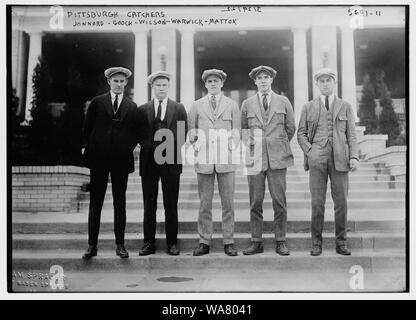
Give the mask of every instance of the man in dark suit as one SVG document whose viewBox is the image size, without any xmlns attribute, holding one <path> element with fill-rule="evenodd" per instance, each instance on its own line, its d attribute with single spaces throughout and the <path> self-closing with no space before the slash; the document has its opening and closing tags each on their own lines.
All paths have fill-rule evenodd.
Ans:
<svg viewBox="0 0 416 320">
<path fill-rule="evenodd" d="M 309 181 L 312 203 L 312 221 L 311 225 L 312 243 L 311 256 L 319 256 L 322 252 L 322 237 L 328 176 L 331 181 L 331 192 L 334 203 L 335 219 L 336 253 L 343 255 L 350 255 L 346 239 L 348 176 L 348 172 L 355 170 L 358 166 L 358 152 L 356 138 L 354 113 L 349 103 L 335 96 L 334 89 L 336 82 L 336 75 L 333 70 L 325 68 L 318 71 L 314 76 L 315 81 L 320 91 L 320 96 L 305 104 L 301 114 L 297 136 L 299 144 L 305 155 L 305 170 L 309 170 Z"/>
<path fill-rule="evenodd" d="M 142 147 L 140 154 L 140 174 L 142 181 L 144 208 L 144 219 L 143 223 L 144 235 L 144 244 L 138 255 L 144 256 L 155 253 L 156 216 L 158 191 L 158 183 L 161 179 L 165 214 L 165 224 L 167 251 L 168 255 L 179 255 L 179 249 L 177 245 L 178 221 L 178 199 L 180 179 L 182 168 L 181 148 L 185 142 L 187 123 L 187 115 L 183 105 L 168 98 L 168 93 L 170 82 L 170 76 L 167 72 L 162 71 L 151 74 L 148 78 L 148 82 L 154 93 L 154 99 L 139 107 L 145 115 L 150 133 Z"/>
<path fill-rule="evenodd" d="M 83 256 L 85 260 L 97 255 L 97 246 L 100 223 L 101 212 L 106 191 L 109 173 L 111 177 L 114 210 L 114 227 L 116 247 L 116 254 L 122 258 L 128 258 L 128 253 L 124 246 L 124 236 L 126 221 L 126 194 L 128 174 L 134 171 L 134 165 L 133 150 L 140 141 L 145 133 L 143 118 L 140 114 L 136 104 L 124 95 L 124 90 L 132 71 L 122 67 L 115 67 L 107 69 L 104 73 L 111 91 L 93 98 L 87 112 L 84 127 L 84 138 L 86 142 L 86 147 L 84 153 L 85 165 L 90 168 L 90 201 L 88 221 L 88 229 L 89 235 L 88 242 L 89 246 Z"/>
</svg>

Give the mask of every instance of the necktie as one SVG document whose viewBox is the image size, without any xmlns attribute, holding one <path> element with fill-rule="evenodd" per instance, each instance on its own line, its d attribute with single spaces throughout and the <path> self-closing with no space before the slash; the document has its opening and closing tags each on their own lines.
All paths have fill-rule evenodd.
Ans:
<svg viewBox="0 0 416 320">
<path fill-rule="evenodd" d="M 327 112 L 329 109 L 329 98 L 327 95 L 325 98 L 325 105 Z"/>
<path fill-rule="evenodd" d="M 114 113 L 116 113 L 118 108 L 118 94 L 116 94 L 115 99 L 113 105 L 113 109 Z"/>
<path fill-rule="evenodd" d="M 267 94 L 263 94 L 263 106 L 265 111 L 267 111 L 268 107 Z"/>
<path fill-rule="evenodd" d="M 161 120 L 161 112 L 162 104 L 162 100 L 159 100 L 159 106 L 158 104 L 157 114 L 156 118 L 160 120 Z"/>
<path fill-rule="evenodd" d="M 214 111 L 215 111 L 216 107 L 216 99 L 214 95 L 212 95 L 211 98 L 211 104 Z"/>
</svg>

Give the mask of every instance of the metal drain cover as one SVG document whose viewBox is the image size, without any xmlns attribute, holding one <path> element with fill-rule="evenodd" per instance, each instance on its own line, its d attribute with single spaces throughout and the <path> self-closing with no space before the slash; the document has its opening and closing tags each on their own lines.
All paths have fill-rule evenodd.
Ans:
<svg viewBox="0 0 416 320">
<path fill-rule="evenodd" d="M 193 278 L 183 277 L 178 277 L 172 276 L 170 277 L 165 277 L 157 278 L 158 281 L 163 282 L 183 282 L 195 280 Z"/>
</svg>

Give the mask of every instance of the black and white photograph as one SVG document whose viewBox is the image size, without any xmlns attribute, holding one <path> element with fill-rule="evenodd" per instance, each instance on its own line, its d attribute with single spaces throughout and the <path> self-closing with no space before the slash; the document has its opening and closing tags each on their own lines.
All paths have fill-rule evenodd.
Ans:
<svg viewBox="0 0 416 320">
<path fill-rule="evenodd" d="M 190 4 L 119 3 L 106 1 L 82 4 L 9 3 L 6 7 L 7 93 L 7 220 L 8 292 L 29 294 L 104 293 L 229 293 L 311 294 L 324 293 L 385 293 L 396 294 L 409 292 L 409 155 L 409 4 L 366 3 L 361 5 L 341 4 L 222 3 Z M 206 314 L 250 312 L 249 304 L 235 309 L 189 310 Z M 177 315 L 180 310 L 168 304 L 163 314 Z"/>
</svg>

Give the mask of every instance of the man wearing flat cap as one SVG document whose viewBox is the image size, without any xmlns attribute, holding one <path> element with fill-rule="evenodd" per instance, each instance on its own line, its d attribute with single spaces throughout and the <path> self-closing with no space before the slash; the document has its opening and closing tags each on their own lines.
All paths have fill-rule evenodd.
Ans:
<svg viewBox="0 0 416 320">
<path fill-rule="evenodd" d="M 265 181 L 267 177 L 269 189 L 273 204 L 274 216 L 274 229 L 276 245 L 275 250 L 279 255 L 290 255 L 286 242 L 287 204 L 286 199 L 286 180 L 287 168 L 294 165 L 294 159 L 290 146 L 290 142 L 295 132 L 295 124 L 292 105 L 287 98 L 274 92 L 271 87 L 277 71 L 268 66 L 258 66 L 249 72 L 249 77 L 253 79 L 258 89 L 258 93 L 242 102 L 242 138 L 248 152 L 254 153 L 254 157 L 246 156 L 246 166 L 248 178 L 250 205 L 251 245 L 243 251 L 246 256 L 264 252 L 262 236 L 263 214 L 263 203 L 265 191 Z M 254 137 L 254 131 L 260 132 L 260 137 Z"/>
<path fill-rule="evenodd" d="M 304 105 L 301 114 L 297 136 L 299 144 L 305 155 L 305 170 L 309 170 L 309 181 L 312 204 L 312 217 L 311 226 L 312 246 L 310 254 L 318 257 L 322 252 L 322 234 L 323 228 L 328 176 L 331 181 L 331 192 L 334 203 L 335 221 L 336 252 L 342 255 L 350 255 L 346 239 L 348 179 L 348 172 L 356 169 L 358 165 L 358 155 L 355 128 L 355 120 L 353 110 L 349 103 L 335 96 L 334 89 L 336 82 L 336 73 L 327 67 L 318 71 L 314 76 L 314 80 L 321 93 L 318 97 Z"/>
<path fill-rule="evenodd" d="M 89 246 L 82 258 L 87 259 L 97 255 L 97 246 L 102 206 L 106 192 L 109 174 L 111 175 L 111 180 L 114 210 L 114 227 L 116 247 L 116 254 L 122 258 L 128 258 L 128 253 L 124 246 L 124 236 L 126 221 L 126 191 L 128 179 L 128 174 L 134 172 L 134 162 L 133 151 L 138 143 L 142 143 L 145 132 L 143 118 L 134 102 L 123 94 L 132 71 L 122 67 L 113 67 L 105 70 L 104 74 L 110 87 L 110 91 L 92 99 L 87 112 L 83 131 L 86 144 L 84 155 L 85 165 L 90 168 L 90 200 L 88 222 L 88 242 Z"/>
<path fill-rule="evenodd" d="M 144 234 L 143 246 L 138 255 L 144 256 L 155 253 L 156 218 L 158 191 L 158 184 L 160 179 L 162 185 L 167 251 L 168 255 L 179 255 L 179 249 L 177 245 L 178 221 L 178 200 L 180 177 L 182 170 L 181 147 L 186 142 L 187 116 L 184 106 L 168 97 L 171 75 L 164 71 L 160 71 L 151 74 L 148 78 L 148 82 L 152 89 L 155 98 L 138 108 L 145 114 L 149 133 L 140 153 L 140 173 L 142 185 L 144 208 L 143 228 Z"/>
<path fill-rule="evenodd" d="M 198 219 L 198 231 L 200 238 L 199 247 L 194 250 L 193 255 L 200 256 L 209 253 L 213 233 L 212 206 L 215 176 L 217 178 L 222 207 L 222 224 L 224 251 L 228 256 L 234 256 L 238 254 L 234 246 L 234 193 L 236 164 L 233 163 L 233 151 L 239 145 L 240 127 L 240 113 L 237 103 L 224 95 L 221 90 L 227 75 L 223 70 L 211 69 L 203 72 L 202 79 L 205 84 L 208 94 L 193 103 L 188 115 L 189 127 L 189 139 L 195 151 L 195 169 L 197 176 L 200 205 Z"/>
</svg>

